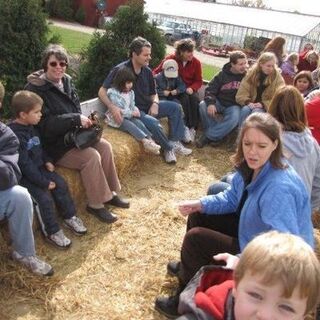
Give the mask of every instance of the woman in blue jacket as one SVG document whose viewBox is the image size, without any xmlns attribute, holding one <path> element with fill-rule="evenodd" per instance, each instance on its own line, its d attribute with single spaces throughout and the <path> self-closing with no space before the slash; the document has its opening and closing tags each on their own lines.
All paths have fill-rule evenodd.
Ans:
<svg viewBox="0 0 320 320">
<path fill-rule="evenodd" d="M 309 244 L 313 247 L 313 229 L 311 219 L 310 199 L 306 187 L 295 171 L 283 161 L 282 146 L 280 138 L 281 131 L 280 124 L 270 115 L 266 113 L 254 113 L 246 119 L 241 130 L 237 152 L 232 158 L 236 171 L 230 187 L 221 193 L 204 197 L 199 200 L 189 200 L 182 203 L 179 207 L 180 213 L 184 216 L 188 216 L 187 232 L 183 241 L 181 252 L 181 262 L 169 262 L 168 267 L 168 272 L 178 276 L 180 285 L 177 295 L 167 298 L 161 297 L 156 300 L 156 310 L 170 316 L 177 315 L 177 309 L 179 293 L 197 272 L 201 266 L 214 263 L 213 256 L 221 252 L 228 252 L 234 254 L 240 253 L 251 239 L 260 233 L 275 230 L 295 234 L 302 237 Z"/>
</svg>

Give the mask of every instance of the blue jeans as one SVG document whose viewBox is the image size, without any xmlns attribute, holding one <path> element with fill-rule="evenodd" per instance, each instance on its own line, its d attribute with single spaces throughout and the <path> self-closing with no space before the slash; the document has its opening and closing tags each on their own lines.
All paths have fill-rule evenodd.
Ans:
<svg viewBox="0 0 320 320">
<path fill-rule="evenodd" d="M 240 129 L 242 125 L 246 118 L 251 114 L 255 112 L 266 112 L 264 108 L 255 108 L 251 109 L 250 107 L 246 105 L 241 108 L 240 115 L 239 123 L 239 127 Z"/>
<path fill-rule="evenodd" d="M 155 118 L 147 114 L 140 110 L 141 115 L 140 119 L 151 133 L 155 141 L 165 150 L 172 150 L 172 146 L 169 141 L 178 141 L 184 138 L 185 133 L 185 129 L 184 124 L 181 107 L 178 103 L 171 101 L 159 101 L 159 112 L 157 118 L 160 119 L 166 117 L 168 118 L 169 130 L 169 138 L 167 138 L 159 121 Z"/>
<path fill-rule="evenodd" d="M 129 119 L 124 118 L 123 121 L 118 129 L 119 129 L 132 135 L 136 140 L 140 141 L 145 138 L 149 138 L 152 136 L 151 132 L 150 132 L 139 118 L 135 118 L 133 117 Z"/>
<path fill-rule="evenodd" d="M 9 189 L 0 191 L 0 220 L 7 219 L 8 221 L 10 236 L 13 242 L 13 249 L 23 256 L 30 256 L 35 255 L 35 246 L 32 226 L 33 218 L 33 204 L 30 195 L 26 189 L 17 185 Z"/>
<path fill-rule="evenodd" d="M 215 105 L 218 113 L 223 115 L 223 118 L 218 120 L 208 115 L 207 110 L 207 104 L 203 101 L 201 102 L 199 110 L 202 123 L 204 130 L 205 136 L 209 139 L 213 141 L 220 141 L 235 128 L 238 126 L 240 114 L 240 108 L 238 105 L 234 105 L 226 107 L 221 104 L 217 99 Z"/>
</svg>

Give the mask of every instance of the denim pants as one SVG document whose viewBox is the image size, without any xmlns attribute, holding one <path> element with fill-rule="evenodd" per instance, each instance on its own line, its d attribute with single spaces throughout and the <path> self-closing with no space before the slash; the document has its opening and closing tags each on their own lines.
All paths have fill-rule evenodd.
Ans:
<svg viewBox="0 0 320 320">
<path fill-rule="evenodd" d="M 172 146 L 169 141 L 178 141 L 184 138 L 185 130 L 182 112 L 181 107 L 177 102 L 163 100 L 159 102 L 159 111 L 157 119 L 141 111 L 141 115 L 140 119 L 151 133 L 155 141 L 165 150 L 172 150 Z M 163 117 L 168 117 L 169 131 L 169 137 L 167 138 L 163 131 L 163 129 L 158 119 L 165 118 Z"/>
<path fill-rule="evenodd" d="M 242 125 L 246 118 L 251 114 L 255 112 L 266 112 L 264 108 L 255 108 L 251 109 L 250 107 L 246 105 L 241 108 L 240 115 L 239 123 L 239 127 L 240 129 Z"/>
<path fill-rule="evenodd" d="M 140 141 L 145 138 L 149 138 L 152 136 L 151 132 L 150 132 L 139 118 L 135 118 L 133 117 L 129 119 L 125 118 L 124 117 L 123 121 L 118 129 L 119 129 L 132 135 L 136 140 Z"/>
<path fill-rule="evenodd" d="M 41 228 L 43 233 L 47 236 L 55 233 L 60 230 L 60 228 L 57 222 L 55 210 L 55 204 L 57 208 L 57 211 L 61 214 L 64 219 L 68 219 L 76 214 L 76 209 L 73 201 L 70 195 L 68 187 L 64 179 L 59 175 L 55 172 L 50 172 L 46 170 L 41 168 L 42 175 L 45 175 L 48 180 L 55 182 L 56 188 L 49 190 L 36 185 L 32 183 L 28 180 L 22 177 L 21 184 L 26 187 L 36 202 L 36 206 L 36 211 Z"/>
<path fill-rule="evenodd" d="M 223 119 L 219 120 L 208 115 L 207 110 L 207 105 L 203 100 L 200 104 L 200 116 L 206 137 L 213 141 L 220 141 L 235 128 L 238 126 L 240 114 L 240 106 L 235 105 L 224 107 L 217 99 L 215 105 L 218 113 L 223 115 Z"/>
<path fill-rule="evenodd" d="M 7 219 L 8 221 L 10 236 L 12 240 L 14 250 L 23 256 L 31 256 L 35 255 L 35 246 L 32 226 L 33 218 L 33 206 L 31 197 L 27 190 L 21 186 L 17 185 L 15 187 L 0 191 L 0 220 Z"/>
</svg>

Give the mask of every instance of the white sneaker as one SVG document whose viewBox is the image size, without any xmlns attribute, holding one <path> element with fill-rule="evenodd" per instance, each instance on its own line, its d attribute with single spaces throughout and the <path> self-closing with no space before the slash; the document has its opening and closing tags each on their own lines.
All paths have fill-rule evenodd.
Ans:
<svg viewBox="0 0 320 320">
<path fill-rule="evenodd" d="M 194 128 L 190 128 L 189 131 L 191 139 L 192 144 L 195 140 L 196 134 L 196 130 Z"/>
<path fill-rule="evenodd" d="M 161 149 L 160 145 L 156 144 L 153 140 L 149 139 L 145 139 L 147 140 L 143 140 L 142 142 L 145 150 L 151 153 L 158 155 L 160 154 L 160 149 Z"/>
<path fill-rule="evenodd" d="M 36 256 L 23 256 L 18 253 L 19 252 L 13 251 L 11 257 L 12 255 L 13 260 L 14 260 L 20 263 L 26 267 L 33 273 L 40 275 L 49 276 L 53 275 L 53 268 L 47 263 L 42 260 L 41 260 Z"/>
<path fill-rule="evenodd" d="M 177 141 L 173 143 L 173 149 L 174 153 L 186 156 L 191 154 L 192 153 L 192 149 L 191 149 L 184 147 L 180 141 Z"/>
<path fill-rule="evenodd" d="M 74 216 L 69 219 L 64 219 L 64 225 L 67 227 L 77 235 L 83 235 L 87 233 L 87 229 L 84 225 L 82 220 L 78 217 L 76 216 Z"/>
<path fill-rule="evenodd" d="M 59 231 L 53 234 L 47 236 L 46 239 L 48 242 L 54 245 L 60 249 L 65 249 L 69 248 L 71 244 L 71 240 L 65 236 L 62 230 L 60 229 Z"/>
<path fill-rule="evenodd" d="M 192 139 L 189 128 L 187 127 L 185 127 L 184 138 L 181 140 L 185 143 L 191 143 L 192 141 Z"/>
<path fill-rule="evenodd" d="M 172 164 L 177 162 L 177 160 L 175 154 L 173 150 L 164 150 L 164 156 L 166 163 L 172 163 Z"/>
</svg>

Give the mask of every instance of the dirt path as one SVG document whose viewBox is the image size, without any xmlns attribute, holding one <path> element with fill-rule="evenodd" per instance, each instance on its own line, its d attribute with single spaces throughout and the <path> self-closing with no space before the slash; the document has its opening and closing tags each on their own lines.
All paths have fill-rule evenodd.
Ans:
<svg viewBox="0 0 320 320">
<path fill-rule="evenodd" d="M 83 319 L 126 320 L 165 319 L 152 309 L 156 295 L 169 293 L 176 284 L 174 279 L 166 276 L 166 263 L 170 260 L 179 258 L 179 251 L 185 228 L 185 219 L 178 214 L 175 206 L 180 200 L 202 196 L 210 182 L 224 174 L 229 168 L 229 154 L 223 150 L 207 147 L 203 149 L 195 149 L 191 157 L 180 157 L 176 166 L 166 165 L 160 157 L 148 156 L 134 172 L 128 174 L 122 181 L 123 193 L 130 197 L 132 206 L 129 210 L 116 210 L 120 217 L 120 221 L 111 227 L 100 223 L 80 209 L 85 204 L 78 204 L 80 215 L 88 226 L 89 233 L 80 239 L 72 235 L 73 244 L 71 249 L 65 252 L 56 250 L 45 244 L 38 233 L 36 239 L 38 253 L 49 261 L 55 267 L 55 275 L 49 279 L 34 277 L 8 260 L 7 255 L 8 249 L 0 243 L 0 270 L 2 298 L 0 302 L 0 319 L 30 320 L 41 319 Z"/>
</svg>

